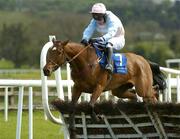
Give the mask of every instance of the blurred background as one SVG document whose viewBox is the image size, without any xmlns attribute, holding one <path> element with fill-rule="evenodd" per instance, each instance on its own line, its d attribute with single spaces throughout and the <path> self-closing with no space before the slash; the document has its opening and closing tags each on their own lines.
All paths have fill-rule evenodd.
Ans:
<svg viewBox="0 0 180 139">
<path fill-rule="evenodd" d="M 180 0 L 101 0 L 97 1 L 93 0 L 20 0 L 1 0 L 0 3 L 0 68 L 5 69 L 22 68 L 39 69 L 39 59 L 41 50 L 43 46 L 48 40 L 48 35 L 56 35 L 58 40 L 66 40 L 68 39 L 75 42 L 80 42 L 84 28 L 87 26 L 91 18 L 89 12 L 93 4 L 97 2 L 103 2 L 107 7 L 107 9 L 115 13 L 121 20 L 124 25 L 126 33 L 126 45 L 122 51 L 123 52 L 133 52 L 142 55 L 146 58 L 158 63 L 164 67 L 166 59 L 175 58 L 180 58 Z"/>
</svg>

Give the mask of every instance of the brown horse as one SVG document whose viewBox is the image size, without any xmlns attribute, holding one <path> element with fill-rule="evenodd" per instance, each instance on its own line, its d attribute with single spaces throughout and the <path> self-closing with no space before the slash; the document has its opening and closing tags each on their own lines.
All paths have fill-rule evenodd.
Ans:
<svg viewBox="0 0 180 139">
<path fill-rule="evenodd" d="M 127 64 L 128 74 L 114 74 L 110 75 L 107 71 L 100 66 L 97 61 L 98 58 L 93 47 L 89 46 L 85 47 L 82 44 L 65 41 L 64 42 L 58 41 L 53 41 L 54 46 L 48 49 L 47 55 L 46 64 L 43 70 L 45 76 L 50 76 L 52 72 L 56 70 L 59 67 L 68 62 L 70 63 L 72 80 L 74 81 L 74 84 L 72 94 L 72 109 L 77 102 L 82 92 L 90 93 L 91 95 L 90 105 L 92 108 L 92 117 L 98 120 L 98 118 L 94 111 L 94 105 L 96 101 L 103 91 L 111 90 L 113 95 L 121 98 L 125 98 L 136 99 L 136 94 L 129 90 L 134 86 L 137 94 L 142 97 L 145 102 L 150 102 L 155 103 L 157 100 L 156 95 L 157 93 L 155 89 L 153 89 L 153 84 L 155 85 L 157 84 L 162 91 L 165 86 L 165 82 L 161 72 L 158 65 L 149 62 L 141 56 L 131 53 L 125 53 L 127 60 Z M 74 114 L 74 110 L 72 110 L 72 115 Z"/>
</svg>

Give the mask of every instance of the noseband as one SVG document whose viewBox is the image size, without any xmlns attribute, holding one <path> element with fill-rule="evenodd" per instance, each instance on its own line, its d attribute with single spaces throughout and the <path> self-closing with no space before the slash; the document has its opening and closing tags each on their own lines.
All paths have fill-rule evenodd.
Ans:
<svg viewBox="0 0 180 139">
<path fill-rule="evenodd" d="M 59 68 L 59 65 L 53 61 L 54 60 L 49 59 L 52 64 L 53 62 L 54 66 L 58 66 Z"/>
</svg>

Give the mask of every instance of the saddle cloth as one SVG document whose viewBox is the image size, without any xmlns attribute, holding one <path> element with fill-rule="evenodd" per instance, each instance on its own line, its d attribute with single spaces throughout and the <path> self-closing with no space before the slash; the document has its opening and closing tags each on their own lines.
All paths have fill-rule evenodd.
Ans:
<svg viewBox="0 0 180 139">
<path fill-rule="evenodd" d="M 120 53 L 113 53 L 113 54 L 112 58 L 114 67 L 113 72 L 114 73 L 122 74 L 126 74 L 127 72 L 127 59 L 125 55 Z M 96 53 L 99 59 L 100 59 L 99 63 L 102 68 L 106 68 L 105 67 L 107 63 L 107 56 L 106 52 L 103 51 L 95 47 Z"/>
</svg>

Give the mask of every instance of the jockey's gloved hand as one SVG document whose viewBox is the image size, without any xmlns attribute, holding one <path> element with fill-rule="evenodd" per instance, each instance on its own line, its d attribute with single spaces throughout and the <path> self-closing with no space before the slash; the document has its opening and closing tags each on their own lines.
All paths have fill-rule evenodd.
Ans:
<svg viewBox="0 0 180 139">
<path fill-rule="evenodd" d="M 88 46 L 89 43 L 88 42 L 86 39 L 82 39 L 84 40 L 81 40 L 81 44 L 84 44 L 82 45 Z"/>
</svg>

